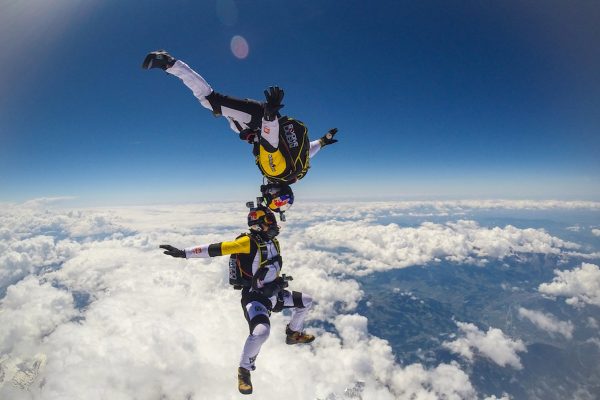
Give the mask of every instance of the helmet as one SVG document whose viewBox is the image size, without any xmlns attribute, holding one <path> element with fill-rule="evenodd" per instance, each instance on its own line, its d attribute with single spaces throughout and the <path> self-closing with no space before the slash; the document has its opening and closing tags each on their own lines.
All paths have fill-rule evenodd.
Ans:
<svg viewBox="0 0 600 400">
<path fill-rule="evenodd" d="M 292 205 L 294 201 L 294 195 L 290 185 L 270 183 L 266 185 L 261 185 L 261 191 L 266 202 L 267 207 L 272 211 L 281 213 L 289 209 Z"/>
<path fill-rule="evenodd" d="M 279 227 L 277 223 L 275 215 L 266 207 L 258 205 L 260 206 L 251 208 L 248 214 L 248 225 L 252 231 L 256 232 L 268 239 L 272 239 L 279 234 Z"/>
</svg>

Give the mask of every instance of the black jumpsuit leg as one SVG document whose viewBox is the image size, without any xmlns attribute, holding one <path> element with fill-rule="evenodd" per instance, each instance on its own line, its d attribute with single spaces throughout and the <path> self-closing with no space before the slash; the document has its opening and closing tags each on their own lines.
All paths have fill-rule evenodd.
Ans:
<svg viewBox="0 0 600 400">
<path fill-rule="evenodd" d="M 263 106 L 260 102 L 250 99 L 241 99 L 229 96 L 213 91 L 210 95 L 206 96 L 206 100 L 210 103 L 214 114 L 218 116 L 224 116 L 234 123 L 240 132 L 246 129 L 257 130 L 261 128 L 262 119 L 264 112 Z"/>
</svg>

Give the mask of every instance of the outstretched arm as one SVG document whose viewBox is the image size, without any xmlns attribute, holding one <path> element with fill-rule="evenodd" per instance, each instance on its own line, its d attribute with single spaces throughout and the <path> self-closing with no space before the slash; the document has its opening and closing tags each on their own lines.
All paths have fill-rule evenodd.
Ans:
<svg viewBox="0 0 600 400">
<path fill-rule="evenodd" d="M 278 123 L 279 110 L 285 105 L 281 104 L 284 96 L 284 90 L 276 86 L 270 86 L 264 93 L 266 101 L 264 104 L 264 113 L 262 121 L 262 125 L 261 138 L 268 143 L 271 147 L 267 146 L 267 151 L 273 152 L 278 148 L 279 140 L 279 121 Z"/>
<path fill-rule="evenodd" d="M 309 157 L 312 158 L 321 148 L 339 141 L 333 138 L 337 132 L 337 128 L 332 128 L 322 137 L 320 139 L 312 141 L 310 143 Z"/>
<path fill-rule="evenodd" d="M 233 241 L 229 241 L 210 244 L 205 244 L 186 248 L 183 250 L 178 249 L 170 245 L 160 245 L 159 247 L 166 250 L 164 254 L 174 257 L 187 258 L 204 258 L 235 254 L 250 254 L 250 240 L 248 236 L 242 236 Z"/>
</svg>

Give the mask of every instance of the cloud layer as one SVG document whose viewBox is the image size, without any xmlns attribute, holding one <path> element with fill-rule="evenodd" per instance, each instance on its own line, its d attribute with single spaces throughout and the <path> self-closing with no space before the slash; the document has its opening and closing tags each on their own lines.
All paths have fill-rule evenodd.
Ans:
<svg viewBox="0 0 600 400">
<path fill-rule="evenodd" d="M 229 399 L 236 396 L 235 371 L 247 328 L 239 302 L 239 293 L 228 287 L 226 258 L 183 260 L 166 257 L 158 250 L 158 244 L 169 243 L 179 247 L 232 239 L 245 229 L 246 211 L 237 205 L 192 205 L 70 210 L 48 208 L 48 201 L 33 201 L 22 206 L 12 205 L 0 211 L 0 346 L 0 398 L 18 399 L 110 398 Z M 579 247 L 536 229 L 519 229 L 511 226 L 487 228 L 465 219 L 442 224 L 424 223 L 416 227 L 374 223 L 376 219 L 401 213 L 421 213 L 432 207 L 443 213 L 450 207 L 460 213 L 465 204 L 431 202 L 410 211 L 408 203 L 335 205 L 335 210 L 323 204 L 296 207 L 282 231 L 281 239 L 285 272 L 294 276 L 293 289 L 310 293 L 317 302 L 309 318 L 332 329 L 312 328 L 319 338 L 311 347 L 293 347 L 284 345 L 285 315 L 273 314 L 272 333 L 258 359 L 253 381 L 260 398 L 314 399 L 343 394 L 346 388 L 359 387 L 367 399 L 428 398 L 473 398 L 477 396 L 466 372 L 456 363 L 441 363 L 429 369 L 420 364 L 401 366 L 395 362 L 390 344 L 368 333 L 366 318 L 355 312 L 363 294 L 354 276 L 437 261 L 484 263 L 519 253 L 567 254 Z M 458 323 L 463 337 L 447 344 L 465 357 L 481 355 L 501 364 L 518 368 L 521 343 L 492 328 L 485 334 L 471 324 Z M 25 381 L 32 376 L 28 393 L 16 387 L 10 382 Z M 495 347 L 504 349 L 503 355 L 495 353 Z"/>
<path fill-rule="evenodd" d="M 579 249 L 578 245 L 552 236 L 542 230 L 534 229 L 520 229 L 512 226 L 488 228 L 482 227 L 475 221 L 462 220 L 440 224 L 426 222 L 417 227 L 402 227 L 396 224 L 375 225 L 365 221 L 340 221 L 332 220 L 311 226 L 291 237 L 291 241 L 297 248 L 319 249 L 336 254 L 336 263 L 330 263 L 326 266 L 332 271 L 362 275 L 378 271 L 401 268 L 443 260 L 453 262 L 483 264 L 490 259 L 501 259 L 519 253 L 565 254 L 565 251 Z"/>
</svg>

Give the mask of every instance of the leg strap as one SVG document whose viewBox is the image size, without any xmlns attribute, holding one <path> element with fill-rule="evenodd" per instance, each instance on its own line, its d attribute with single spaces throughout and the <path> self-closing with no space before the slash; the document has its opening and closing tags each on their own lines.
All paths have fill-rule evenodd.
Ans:
<svg viewBox="0 0 600 400">
<path fill-rule="evenodd" d="M 292 291 L 292 298 L 294 307 L 299 308 L 304 308 L 304 305 L 302 299 L 302 292 Z"/>
</svg>

